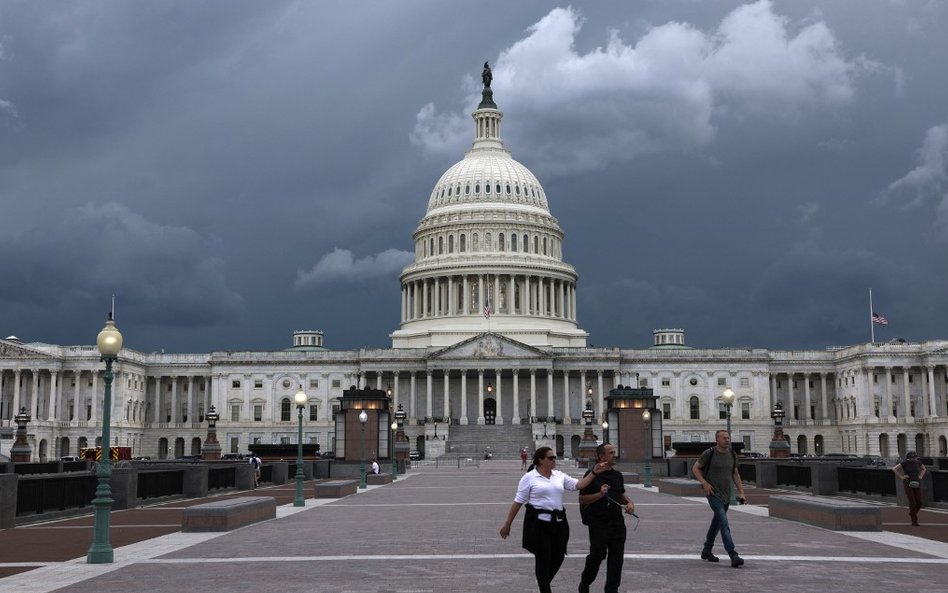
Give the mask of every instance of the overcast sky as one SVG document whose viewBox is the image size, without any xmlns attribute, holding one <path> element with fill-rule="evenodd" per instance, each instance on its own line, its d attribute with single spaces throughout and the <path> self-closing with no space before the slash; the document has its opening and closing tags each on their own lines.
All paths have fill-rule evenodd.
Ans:
<svg viewBox="0 0 948 593">
<path fill-rule="evenodd" d="M 0 336 L 67 345 L 93 343 L 115 293 L 117 321 L 128 347 L 143 351 L 271 350 L 290 346 L 293 329 L 322 329 L 329 348 L 387 347 L 399 321 L 399 270 L 414 257 L 411 237 L 440 175 L 470 147 L 481 65 L 488 59 L 494 68 L 494 99 L 505 114 L 503 136 L 513 156 L 537 174 L 565 234 L 564 259 L 578 269 L 578 321 L 594 346 L 648 347 L 654 327 L 682 327 L 692 347 L 818 348 L 870 340 L 868 290 L 890 326 L 876 328 L 876 339 L 948 340 L 948 4 L 936 0 L 724 1 L 468 2 L 49 1 L 3 0 L 0 4 Z"/>
</svg>

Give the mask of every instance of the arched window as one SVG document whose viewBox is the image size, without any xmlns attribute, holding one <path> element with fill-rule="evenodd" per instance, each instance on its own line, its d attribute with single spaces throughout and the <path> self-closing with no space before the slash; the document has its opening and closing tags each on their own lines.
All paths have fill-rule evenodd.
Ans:
<svg viewBox="0 0 948 593">
<path fill-rule="evenodd" d="M 525 233 L 522 238 L 522 244 L 523 250 L 525 253 L 529 251 L 529 244 L 528 237 Z"/>
<path fill-rule="evenodd" d="M 444 240 L 443 236 L 439 236 L 438 239 L 438 254 L 440 255 L 444 253 Z"/>
<path fill-rule="evenodd" d="M 461 192 L 461 187 L 459 183 L 456 188 L 456 190 L 455 194 L 458 196 L 460 196 Z"/>
<path fill-rule="evenodd" d="M 547 255 L 547 238 L 543 236 L 542 243 L 542 253 L 543 255 Z"/>
<path fill-rule="evenodd" d="M 474 190 L 476 195 L 480 193 L 480 185 L 481 184 L 477 183 Z"/>
<path fill-rule="evenodd" d="M 520 190 L 519 185 L 515 185 L 515 193 L 518 197 L 520 194 Z"/>
<path fill-rule="evenodd" d="M 512 234 L 510 240 L 511 238 L 511 251 L 516 252 L 517 250 L 517 236 L 516 234 Z"/>
<path fill-rule="evenodd" d="M 498 238 L 498 247 L 499 251 L 505 251 L 505 237 L 503 233 L 499 233 Z"/>
<path fill-rule="evenodd" d="M 479 249 L 479 238 L 477 233 L 474 233 L 472 237 L 472 251 L 478 251 Z"/>
<path fill-rule="evenodd" d="M 533 253 L 538 254 L 539 250 L 538 246 L 539 244 L 539 240 L 537 236 L 534 236 L 534 240 Z"/>
<path fill-rule="evenodd" d="M 448 240 L 448 253 L 453 253 L 454 251 L 454 237 L 453 235 L 449 235 Z"/>
<path fill-rule="evenodd" d="M 452 195 L 452 187 L 448 187 L 448 194 L 447 192 L 448 197 L 451 197 Z"/>
<path fill-rule="evenodd" d="M 511 194 L 511 187 L 508 182 L 508 184 L 506 184 L 506 194 L 509 195 Z"/>
<path fill-rule="evenodd" d="M 463 253 L 464 252 L 466 252 L 466 235 L 462 234 L 461 236 L 460 234 L 460 246 L 459 251 Z"/>
<path fill-rule="evenodd" d="M 489 232 L 485 234 L 484 243 L 484 251 L 488 251 L 492 249 L 492 236 Z"/>
<path fill-rule="evenodd" d="M 281 421 L 287 422 L 291 420 L 291 402 L 289 398 L 285 398 L 281 400 Z"/>
<path fill-rule="evenodd" d="M 690 419 L 695 420 L 700 419 L 700 399 L 696 396 L 692 396 L 689 401 Z"/>
<path fill-rule="evenodd" d="M 465 195 L 469 195 L 470 193 L 470 186 L 468 183 L 465 187 Z"/>
<path fill-rule="evenodd" d="M 434 238 L 430 238 L 429 253 L 432 257 L 435 253 L 435 247 Z"/>
<path fill-rule="evenodd" d="M 501 186 L 498 182 L 495 186 L 495 190 L 497 194 L 500 194 L 501 192 Z"/>
</svg>

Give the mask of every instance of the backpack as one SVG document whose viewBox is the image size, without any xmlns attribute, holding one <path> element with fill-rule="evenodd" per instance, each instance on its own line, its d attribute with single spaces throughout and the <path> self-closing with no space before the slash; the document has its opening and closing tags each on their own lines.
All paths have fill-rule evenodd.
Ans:
<svg viewBox="0 0 948 593">
<path fill-rule="evenodd" d="M 708 456 L 707 463 L 699 467 L 701 468 L 702 474 L 706 474 L 707 470 L 710 466 L 712 462 L 713 457 L 715 453 L 715 447 L 712 447 L 707 450 L 710 452 Z M 736 454 L 733 449 L 731 449 L 732 463 L 732 467 L 731 474 L 737 467 L 737 458 Z"/>
<path fill-rule="evenodd" d="M 255 468 L 259 468 L 261 464 L 261 462 L 259 458 L 255 456 L 251 458 L 251 462 Z"/>
</svg>

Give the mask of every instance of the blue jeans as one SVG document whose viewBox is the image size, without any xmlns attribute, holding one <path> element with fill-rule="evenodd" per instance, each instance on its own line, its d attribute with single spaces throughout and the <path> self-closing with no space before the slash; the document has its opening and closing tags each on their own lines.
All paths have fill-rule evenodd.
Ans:
<svg viewBox="0 0 948 593">
<path fill-rule="evenodd" d="M 710 552 L 719 531 L 726 552 L 732 557 L 735 553 L 735 547 L 731 536 L 727 514 L 729 504 L 716 495 L 707 496 L 708 501 L 713 513 L 713 518 L 707 533 L 704 548 L 705 552 Z"/>
</svg>

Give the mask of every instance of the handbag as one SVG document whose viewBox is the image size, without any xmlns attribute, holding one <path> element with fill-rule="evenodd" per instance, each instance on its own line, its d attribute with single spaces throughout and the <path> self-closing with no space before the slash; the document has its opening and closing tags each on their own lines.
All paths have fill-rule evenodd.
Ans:
<svg viewBox="0 0 948 593">
<path fill-rule="evenodd" d="M 908 482 L 908 486 L 911 488 L 919 488 L 920 486 L 920 482 L 916 480 L 913 480 Z"/>
</svg>

